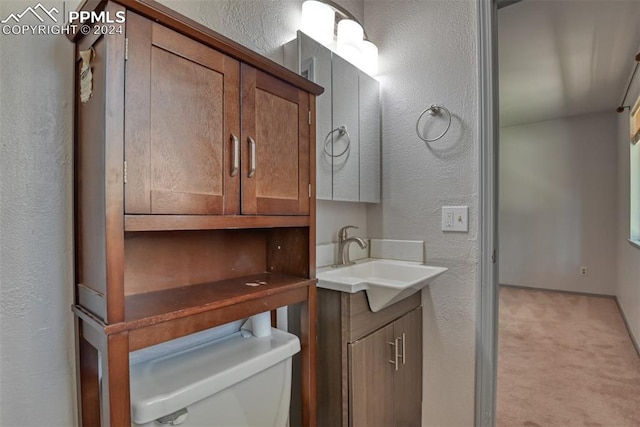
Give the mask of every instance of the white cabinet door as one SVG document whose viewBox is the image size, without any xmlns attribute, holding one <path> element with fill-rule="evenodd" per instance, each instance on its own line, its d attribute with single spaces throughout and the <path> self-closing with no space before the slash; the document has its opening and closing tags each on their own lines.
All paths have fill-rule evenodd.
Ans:
<svg viewBox="0 0 640 427">
<path fill-rule="evenodd" d="M 324 200 L 332 200 L 333 196 L 332 158 L 324 152 L 325 138 L 332 129 L 332 82 L 331 51 L 327 48 L 299 31 L 298 37 L 299 57 L 299 73 L 323 87 L 325 92 L 316 98 L 316 198 Z M 327 149 L 331 148 L 330 142 Z"/>
<path fill-rule="evenodd" d="M 359 149 L 358 70 L 355 66 L 338 56 L 334 54 L 332 58 L 332 93 L 333 97 L 332 104 L 332 129 L 336 130 L 344 125 L 348 133 L 342 133 L 338 131 L 332 132 L 332 142 L 331 146 L 333 157 L 333 200 L 346 201 L 359 201 L 359 186 L 360 182 L 359 165 Z"/>
<path fill-rule="evenodd" d="M 360 70 L 359 75 L 359 149 L 360 156 L 359 165 L 359 183 L 360 190 L 359 201 L 363 202 L 376 203 L 380 202 L 381 162 L 380 107 L 380 95 L 379 82 Z"/>
</svg>

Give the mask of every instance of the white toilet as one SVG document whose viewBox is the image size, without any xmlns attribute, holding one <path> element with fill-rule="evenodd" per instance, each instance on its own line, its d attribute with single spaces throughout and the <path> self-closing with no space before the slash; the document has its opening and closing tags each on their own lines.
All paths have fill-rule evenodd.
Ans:
<svg viewBox="0 0 640 427">
<path fill-rule="evenodd" d="M 132 422 L 134 426 L 182 425 L 186 427 L 199 426 L 287 426 L 291 392 L 291 357 L 300 350 L 300 342 L 296 336 L 273 328 L 270 336 L 242 338 L 240 331 L 218 340 L 193 345 L 185 349 L 148 360 L 132 361 L 130 373 Z"/>
</svg>

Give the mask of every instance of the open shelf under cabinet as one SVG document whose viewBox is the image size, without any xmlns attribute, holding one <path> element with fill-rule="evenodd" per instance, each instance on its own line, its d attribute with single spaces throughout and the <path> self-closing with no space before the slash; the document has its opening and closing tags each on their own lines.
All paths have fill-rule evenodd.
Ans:
<svg viewBox="0 0 640 427">
<path fill-rule="evenodd" d="M 291 227 L 302 227 L 309 226 L 310 222 L 310 216 L 263 216 L 241 215 L 230 216 L 210 215 L 124 215 L 124 225 L 125 231 L 133 232 L 142 231 L 199 230 L 232 229 L 264 228 Z"/>
<path fill-rule="evenodd" d="M 246 317 L 255 313 L 273 310 L 279 307 L 298 303 L 307 300 L 309 286 L 315 286 L 315 280 L 289 275 L 273 273 L 262 273 L 242 277 L 141 294 L 132 295 L 125 297 L 125 322 L 105 324 L 81 306 L 74 306 L 75 313 L 93 323 L 107 335 L 129 332 L 130 351 L 143 348 Z M 246 283 L 266 282 L 266 285 L 250 286 Z"/>
</svg>

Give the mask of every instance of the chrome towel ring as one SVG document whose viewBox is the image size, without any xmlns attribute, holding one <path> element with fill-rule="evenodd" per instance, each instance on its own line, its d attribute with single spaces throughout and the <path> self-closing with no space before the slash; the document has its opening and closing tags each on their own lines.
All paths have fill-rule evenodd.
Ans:
<svg viewBox="0 0 640 427">
<path fill-rule="evenodd" d="M 442 138 L 446 134 L 450 127 L 452 118 L 450 111 L 446 107 L 433 104 L 423 111 L 418 118 L 416 124 L 416 133 L 420 139 L 426 142 L 433 142 L 438 140 Z M 432 116 L 440 115 L 442 109 L 445 111 L 448 117 L 448 122 L 446 127 L 444 131 L 438 136 L 432 139 L 428 139 L 423 136 L 420 132 L 419 125 L 422 118 L 427 112 Z"/>
<path fill-rule="evenodd" d="M 337 128 L 330 131 L 325 137 L 324 150 L 327 155 L 334 158 L 339 157 L 345 154 L 350 148 L 350 136 L 346 127 L 345 126 L 341 126 Z M 346 135 L 347 141 L 346 147 L 343 151 L 338 154 L 332 154 L 327 150 L 327 146 L 332 142 L 329 138 L 336 132 L 340 133 L 338 137 Z"/>
</svg>

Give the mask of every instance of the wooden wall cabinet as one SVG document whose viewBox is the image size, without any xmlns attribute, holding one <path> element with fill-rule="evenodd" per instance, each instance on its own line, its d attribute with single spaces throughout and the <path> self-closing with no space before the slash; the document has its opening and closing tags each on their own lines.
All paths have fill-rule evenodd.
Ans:
<svg viewBox="0 0 640 427">
<path fill-rule="evenodd" d="M 422 313 L 420 292 L 376 313 L 370 312 L 364 291 L 353 294 L 322 289 L 318 290 L 318 337 L 318 366 L 322 373 L 318 381 L 318 426 L 384 427 L 389 426 L 420 426 L 422 401 Z"/>
<path fill-rule="evenodd" d="M 134 13 L 127 15 L 127 62 L 125 78 L 125 159 L 127 172 L 125 190 L 125 213 L 130 214 L 166 214 L 231 215 L 236 214 L 309 215 L 309 96 L 307 92 L 170 29 Z"/>
<path fill-rule="evenodd" d="M 302 425 L 316 425 L 315 170 L 309 159 L 315 157 L 314 100 L 323 88 L 151 0 L 118 0 L 105 2 L 85 1 L 82 10 L 126 13 L 126 28 L 122 34 L 69 36 L 76 45 L 76 65 L 80 71 L 81 52 L 93 49 L 91 97 L 84 103 L 76 96 L 75 182 L 76 186 L 76 299 L 73 309 L 76 316 L 80 423 L 85 426 L 130 426 L 129 359 L 130 352 L 279 307 L 292 306 L 291 328 L 300 336 L 302 351 L 296 360 L 300 408 L 294 408 Z M 260 287 L 246 286 L 246 282 L 267 282 Z"/>
</svg>

